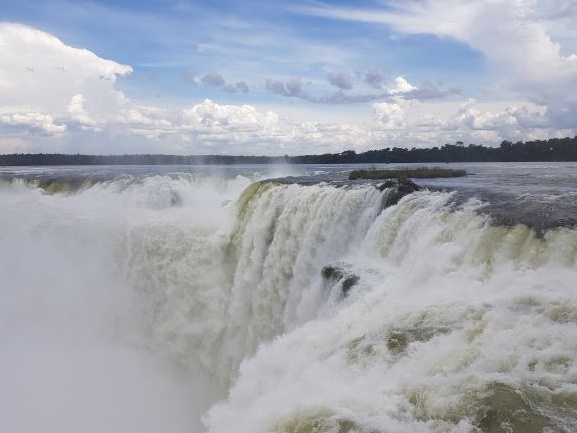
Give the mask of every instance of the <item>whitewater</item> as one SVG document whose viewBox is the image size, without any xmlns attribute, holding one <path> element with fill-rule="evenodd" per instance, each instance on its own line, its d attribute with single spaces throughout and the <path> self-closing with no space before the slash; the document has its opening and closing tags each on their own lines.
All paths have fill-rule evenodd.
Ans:
<svg viewBox="0 0 577 433">
<path fill-rule="evenodd" d="M 471 175 L 462 179 L 421 181 L 426 188 L 403 197 L 397 204 L 387 206 L 391 188 L 378 188 L 379 182 L 346 181 L 347 167 L 307 166 L 0 168 L 0 432 L 245 433 L 567 433 L 577 431 L 577 212 L 577 164 L 478 164 L 465 167 Z"/>
</svg>

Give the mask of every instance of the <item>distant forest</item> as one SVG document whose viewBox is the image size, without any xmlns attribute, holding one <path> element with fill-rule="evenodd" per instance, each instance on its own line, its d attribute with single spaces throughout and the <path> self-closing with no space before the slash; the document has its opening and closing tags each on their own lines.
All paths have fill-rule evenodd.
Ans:
<svg viewBox="0 0 577 433">
<path fill-rule="evenodd" d="M 263 156 L 228 156 L 224 155 L 186 156 L 153 154 L 131 155 L 92 155 L 70 154 L 8 154 L 0 155 L 0 166 L 82 165 L 184 165 L 207 164 L 213 165 L 286 163 L 301 164 L 339 164 L 362 163 L 430 163 L 453 162 L 510 162 L 551 161 L 577 161 L 577 136 L 571 137 L 513 143 L 509 141 L 502 141 L 498 147 L 488 147 L 472 144 L 466 145 L 462 142 L 429 148 L 402 148 L 396 147 L 357 153 L 351 150 L 332 154 L 273 157 Z"/>
</svg>

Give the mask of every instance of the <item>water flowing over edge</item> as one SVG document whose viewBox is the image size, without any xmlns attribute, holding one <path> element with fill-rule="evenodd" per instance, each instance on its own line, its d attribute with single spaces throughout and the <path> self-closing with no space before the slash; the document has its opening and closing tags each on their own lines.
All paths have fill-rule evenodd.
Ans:
<svg viewBox="0 0 577 433">
<path fill-rule="evenodd" d="M 42 216 L 22 222 L 20 233 L 7 233 L 4 215 L 0 241 L 24 248 L 22 240 L 42 241 L 36 249 L 48 255 L 64 238 L 72 252 L 83 251 L 82 242 L 98 246 L 88 260 L 63 256 L 50 267 L 67 266 L 72 259 L 102 281 L 90 290 L 128 286 L 129 302 L 116 307 L 121 314 L 111 316 L 105 301 L 101 318 L 114 323 L 113 338 L 160 354 L 200 377 L 195 385 L 207 398 L 203 405 L 220 398 L 203 419 L 209 432 L 508 432 L 573 431 L 577 425 L 576 304 L 574 290 L 577 241 L 574 229 L 550 229 L 541 238 L 526 226 L 491 226 L 487 217 L 477 213 L 480 203 L 472 199 L 456 207 L 450 193 L 422 191 L 406 196 L 396 205 L 383 209 L 388 192 L 369 186 L 338 188 L 327 185 L 252 183 L 235 202 L 231 201 L 249 181 L 239 179 L 215 184 L 158 176 L 135 184 L 103 183 L 80 190 L 77 194 L 48 196 L 26 186 L 10 186 L 11 199 L 21 204 L 22 195 L 34 195 L 25 202 Z M 137 305 L 131 323 L 122 323 L 127 305 Z M 40 284 L 32 279 L 22 284 L 22 292 Z M 3 263 L 21 264 L 19 260 L 3 253 Z M 9 294 L 4 297 L 19 309 L 18 300 Z M 59 334 L 66 325 L 51 322 Z M 86 329 L 102 331 L 100 325 L 88 324 Z M 75 221 L 63 220 L 63 208 Z M 103 280 L 101 269 L 113 270 Z M 13 269 L 4 275 L 22 276 Z M 21 325 L 21 317 L 9 324 Z M 14 221 L 22 210 L 14 210 Z"/>
</svg>

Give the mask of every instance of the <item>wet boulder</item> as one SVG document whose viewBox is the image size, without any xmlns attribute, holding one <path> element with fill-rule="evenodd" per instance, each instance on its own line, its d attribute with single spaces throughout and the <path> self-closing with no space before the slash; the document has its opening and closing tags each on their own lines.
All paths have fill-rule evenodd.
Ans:
<svg viewBox="0 0 577 433">
<path fill-rule="evenodd" d="M 400 177 L 393 179 L 388 179 L 383 183 L 377 186 L 380 191 L 384 191 L 388 189 L 389 191 L 384 202 L 384 206 L 385 208 L 396 205 L 403 197 L 414 192 L 423 189 L 421 187 L 408 178 L 404 177 Z"/>
<path fill-rule="evenodd" d="M 359 276 L 351 272 L 347 268 L 345 264 L 337 264 L 333 265 L 328 265 L 322 268 L 321 275 L 326 282 L 337 283 L 340 285 L 340 294 L 343 298 L 347 296 L 352 288 L 359 282 L 360 278 Z"/>
</svg>

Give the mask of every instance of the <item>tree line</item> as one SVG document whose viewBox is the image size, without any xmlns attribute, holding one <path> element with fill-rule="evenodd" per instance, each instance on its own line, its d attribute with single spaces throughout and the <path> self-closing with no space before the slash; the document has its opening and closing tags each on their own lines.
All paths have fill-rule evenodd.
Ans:
<svg viewBox="0 0 577 433">
<path fill-rule="evenodd" d="M 452 162 L 511 162 L 552 161 L 577 161 L 577 136 L 573 137 L 559 138 L 521 142 L 502 141 L 498 147 L 491 147 L 473 144 L 466 145 L 460 141 L 453 144 L 446 144 L 440 147 L 424 148 L 405 148 L 397 147 L 372 150 L 360 153 L 350 150 L 339 153 L 330 153 L 318 155 L 284 156 L 280 157 L 258 156 L 232 156 L 224 155 L 188 156 L 153 154 L 119 155 L 43 154 L 0 154 L 0 166 L 82 165 L 193 165 L 202 164 L 217 165 L 290 163 L 313 164 L 387 163 L 429 163 Z"/>
<path fill-rule="evenodd" d="M 287 162 L 285 157 L 247 156 L 209 155 L 205 156 L 191 155 L 187 156 L 177 155 L 151 154 L 109 155 L 57 154 L 40 153 L 36 154 L 8 154 L 0 155 L 0 166 L 40 166 L 63 165 L 200 165 L 204 164 L 215 165 L 250 164 L 260 164 L 283 163 Z"/>
</svg>

